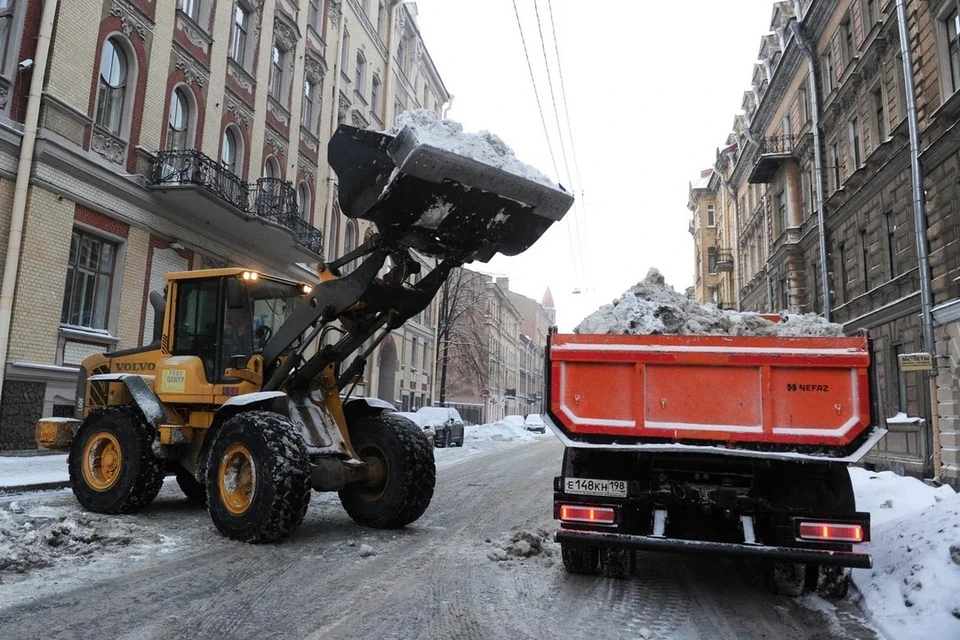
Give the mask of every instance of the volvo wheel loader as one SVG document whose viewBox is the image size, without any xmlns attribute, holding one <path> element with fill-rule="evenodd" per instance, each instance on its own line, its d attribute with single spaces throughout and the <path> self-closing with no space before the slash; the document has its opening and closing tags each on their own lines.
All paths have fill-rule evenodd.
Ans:
<svg viewBox="0 0 960 640">
<path fill-rule="evenodd" d="M 37 442 L 42 447 L 68 450 L 69 475 L 75 496 L 84 508 L 106 514 L 129 513 L 147 505 L 157 496 L 166 474 L 173 472 L 187 497 L 206 504 L 216 528 L 229 538 L 254 543 L 277 541 L 302 524 L 312 491 L 338 491 L 342 505 L 355 522 L 378 528 L 399 528 L 420 518 L 431 501 L 435 480 L 434 452 L 422 430 L 397 414 L 389 403 L 368 399 L 341 400 L 363 372 L 369 357 L 390 332 L 427 307 L 453 268 L 474 260 L 487 261 L 497 253 L 514 256 L 530 247 L 574 203 L 571 195 L 418 141 L 413 127 L 392 136 L 341 125 L 329 143 L 329 162 L 339 177 L 339 202 L 344 215 L 373 221 L 377 232 L 354 251 L 318 266 L 318 285 L 296 282 L 241 268 L 169 273 L 164 296 L 154 291 L 149 298 L 156 311 L 153 343 L 141 348 L 90 356 L 80 366 L 75 419 L 42 419 L 37 426 Z M 420 265 L 413 252 L 435 258 L 436 267 L 415 281 Z"/>
</svg>

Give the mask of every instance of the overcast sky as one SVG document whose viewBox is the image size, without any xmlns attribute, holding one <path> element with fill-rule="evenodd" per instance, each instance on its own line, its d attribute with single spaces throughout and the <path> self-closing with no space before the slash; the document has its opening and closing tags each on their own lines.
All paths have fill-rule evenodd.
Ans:
<svg viewBox="0 0 960 640">
<path fill-rule="evenodd" d="M 679 291 L 693 284 L 693 243 L 688 232 L 688 182 L 713 163 L 717 146 L 722 146 L 750 82 L 762 35 L 768 32 L 773 0 L 689 0 L 682 2 L 639 0 L 551 0 L 576 157 L 582 183 L 578 186 L 563 104 L 547 0 L 537 0 L 573 186 L 581 189 L 576 207 L 523 255 L 470 265 L 478 270 L 510 276 L 511 289 L 538 300 L 549 285 L 557 305 L 559 330 L 568 331 L 595 308 L 615 298 L 656 266 Z M 512 0 L 417 0 L 421 33 L 447 87 L 455 97 L 448 117 L 463 123 L 467 131 L 489 130 L 500 136 L 521 158 L 571 189 L 561 152 L 533 0 L 515 0 L 559 171 L 555 172 L 529 73 Z"/>
</svg>

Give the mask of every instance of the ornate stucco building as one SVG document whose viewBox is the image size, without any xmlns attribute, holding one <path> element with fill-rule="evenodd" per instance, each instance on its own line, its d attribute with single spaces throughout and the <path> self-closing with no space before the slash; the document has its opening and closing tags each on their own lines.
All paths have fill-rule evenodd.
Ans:
<svg viewBox="0 0 960 640">
<path fill-rule="evenodd" d="M 441 112 L 450 97 L 418 33 L 415 4 L 389 0 L 13 0 L 0 4 L 0 248 L 4 277 L 0 309 L 0 334 L 5 352 L 0 409 L 0 449 L 33 447 L 33 423 L 41 416 L 72 414 L 77 364 L 90 353 L 136 347 L 149 342 L 154 311 L 147 301 L 150 291 L 162 289 L 164 272 L 240 264 L 301 280 L 314 280 L 317 261 L 355 248 L 369 231 L 365 223 L 345 218 L 335 205 L 336 180 L 326 162 L 326 142 L 339 122 L 377 129 L 389 128 L 400 109 L 427 108 Z M 433 308 L 403 329 L 375 356 L 361 392 L 401 403 L 423 404 L 432 394 L 436 315 Z M 35 148 L 21 143 L 32 136 L 31 113 L 37 114 Z"/>
<path fill-rule="evenodd" d="M 770 32 L 761 38 L 759 56 L 733 128 L 718 156 L 707 188 L 690 188 L 691 203 L 716 198 L 735 235 L 713 245 L 733 252 L 732 279 L 739 309 L 827 313 L 850 334 L 865 328 L 871 333 L 879 380 L 881 416 L 890 432 L 865 460 L 867 464 L 960 483 L 958 318 L 960 263 L 960 209 L 958 115 L 960 111 L 960 56 L 958 6 L 955 0 L 905 0 L 910 74 L 906 72 L 895 0 L 806 0 L 773 3 Z M 908 119 L 908 96 L 915 95 L 919 138 L 921 217 L 916 218 Z M 928 349 L 937 352 L 938 377 L 900 369 L 898 356 Z M 921 281 L 930 283 L 935 344 L 925 345 Z M 923 244 L 929 248 L 929 271 L 920 260 Z"/>
</svg>

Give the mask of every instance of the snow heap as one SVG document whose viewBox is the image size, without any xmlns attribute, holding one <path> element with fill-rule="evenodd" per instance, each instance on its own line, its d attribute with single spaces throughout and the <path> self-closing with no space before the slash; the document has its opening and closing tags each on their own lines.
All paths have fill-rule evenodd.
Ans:
<svg viewBox="0 0 960 640">
<path fill-rule="evenodd" d="M 511 560 L 540 559 L 543 566 L 549 567 L 553 565 L 553 557 L 556 545 L 551 541 L 551 533 L 545 530 L 529 531 L 521 529 L 515 529 L 508 535 L 495 542 L 489 538 L 485 541 L 493 546 L 487 553 L 487 559 L 496 562 L 506 562 Z"/>
<path fill-rule="evenodd" d="M 841 325 L 827 322 L 815 314 L 781 314 L 781 322 L 773 322 L 756 313 L 722 310 L 711 304 L 701 304 L 673 289 L 656 268 L 650 270 L 644 280 L 627 290 L 619 299 L 601 307 L 582 321 L 573 332 L 587 334 L 681 334 L 685 335 L 714 334 L 741 336 L 843 336 Z"/>
<path fill-rule="evenodd" d="M 412 128 L 419 143 L 460 155 L 497 168 L 526 179 L 555 189 L 558 187 L 550 179 L 537 169 L 518 160 L 513 150 L 497 136 L 487 131 L 476 133 L 464 133 L 462 124 L 452 120 L 439 118 L 434 111 L 426 110 L 411 110 L 403 112 L 397 117 L 395 126 L 385 132 L 390 135 L 396 135 L 406 127 Z"/>
<path fill-rule="evenodd" d="M 949 486 L 931 487 L 916 479 L 898 476 L 891 472 L 876 473 L 857 468 L 850 468 L 859 510 L 871 513 L 871 542 L 866 545 L 874 560 L 874 568 L 853 570 L 853 579 L 873 620 L 889 638 L 900 640 L 926 640 L 932 638 L 960 638 L 960 497 Z"/>
</svg>

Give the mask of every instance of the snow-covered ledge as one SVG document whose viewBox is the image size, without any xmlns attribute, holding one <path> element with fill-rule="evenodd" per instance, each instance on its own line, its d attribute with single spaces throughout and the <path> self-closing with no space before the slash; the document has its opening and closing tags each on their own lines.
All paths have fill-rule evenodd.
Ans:
<svg viewBox="0 0 960 640">
<path fill-rule="evenodd" d="M 923 424 L 925 421 L 923 417 L 909 416 L 903 412 L 898 412 L 895 416 L 886 418 L 886 425 L 910 425 L 915 426 Z"/>
<path fill-rule="evenodd" d="M 933 316 L 936 323 L 941 325 L 960 320 L 960 298 L 937 306 L 932 309 Z"/>
</svg>

